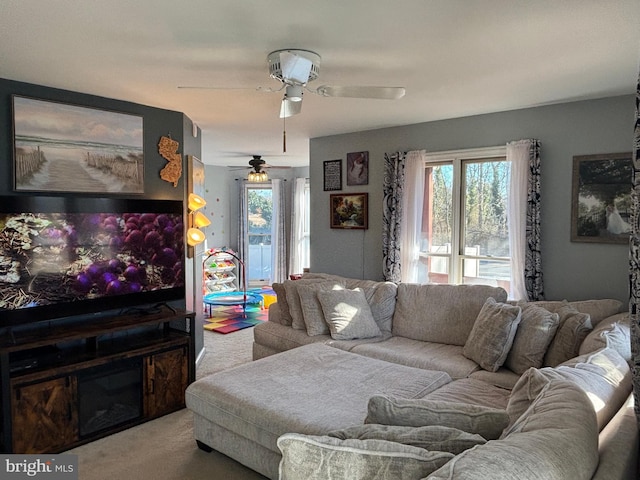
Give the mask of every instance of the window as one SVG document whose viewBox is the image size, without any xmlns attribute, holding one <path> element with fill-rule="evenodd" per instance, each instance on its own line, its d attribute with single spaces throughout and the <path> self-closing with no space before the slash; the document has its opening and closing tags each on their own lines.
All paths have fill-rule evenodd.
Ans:
<svg viewBox="0 0 640 480">
<path fill-rule="evenodd" d="M 503 146 L 494 148 L 459 151 L 427 155 L 425 163 L 425 179 L 419 273 L 419 282 L 444 283 L 484 284 L 500 286 L 509 292 L 511 261 L 509 249 L 509 238 L 507 211 L 510 174 L 510 163 L 506 159 L 506 150 Z"/>
<path fill-rule="evenodd" d="M 272 222 L 273 206 L 272 189 L 270 185 L 247 186 L 247 230 L 248 259 L 246 263 L 247 283 L 251 286 L 257 286 L 271 283 L 272 247 Z"/>
<path fill-rule="evenodd" d="M 300 274 L 310 267 L 310 188 L 308 179 L 302 178 L 298 178 L 294 180 L 293 195 L 291 235 L 289 267 L 290 276 Z"/>
<path fill-rule="evenodd" d="M 304 206 L 301 217 L 302 217 L 302 229 L 301 264 L 304 270 L 310 268 L 310 186 L 308 181 L 305 181 L 303 202 Z"/>
</svg>

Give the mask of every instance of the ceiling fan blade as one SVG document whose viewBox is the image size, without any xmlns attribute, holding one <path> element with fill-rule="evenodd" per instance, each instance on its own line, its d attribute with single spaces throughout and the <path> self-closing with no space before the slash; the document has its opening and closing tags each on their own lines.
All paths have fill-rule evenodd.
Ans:
<svg viewBox="0 0 640 480">
<path fill-rule="evenodd" d="M 176 87 L 179 89 L 188 89 L 211 90 L 251 90 L 271 93 L 280 91 L 285 87 L 283 86 L 277 89 L 274 89 L 270 87 L 264 87 L 260 86 L 254 87 L 227 87 L 207 86 L 185 85 L 180 85 Z"/>
<path fill-rule="evenodd" d="M 288 169 L 293 168 L 289 166 L 277 165 L 263 164 L 262 167 L 264 169 Z"/>
<path fill-rule="evenodd" d="M 322 96 L 329 97 L 343 97 L 360 98 L 383 99 L 393 100 L 402 98 L 405 94 L 406 91 L 404 87 L 389 87 L 367 86 L 336 86 L 324 85 L 317 88 L 316 93 Z"/>
<path fill-rule="evenodd" d="M 302 105 L 302 101 L 293 101 L 285 97 L 282 101 L 281 106 L 279 118 L 287 118 L 301 113 Z"/>
<path fill-rule="evenodd" d="M 312 61 L 306 58 L 288 51 L 280 52 L 280 63 L 283 78 L 285 82 L 291 82 L 295 84 L 304 85 L 308 82 L 310 73 L 312 66 Z"/>
</svg>

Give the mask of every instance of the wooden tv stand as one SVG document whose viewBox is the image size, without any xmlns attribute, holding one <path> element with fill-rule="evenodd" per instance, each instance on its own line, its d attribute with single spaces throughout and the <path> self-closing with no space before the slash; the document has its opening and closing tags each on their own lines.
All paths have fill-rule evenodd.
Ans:
<svg viewBox="0 0 640 480">
<path fill-rule="evenodd" d="M 34 324 L 33 329 L 18 331 L 8 330 L 0 333 L 0 355 L 1 419 L 0 451 L 4 453 L 58 453 L 171 412 L 184 408 L 184 393 L 187 386 L 195 380 L 195 354 L 194 343 L 195 313 L 183 310 L 175 310 L 165 305 L 150 313 L 127 313 L 68 324 L 53 322 L 42 325 Z"/>
</svg>

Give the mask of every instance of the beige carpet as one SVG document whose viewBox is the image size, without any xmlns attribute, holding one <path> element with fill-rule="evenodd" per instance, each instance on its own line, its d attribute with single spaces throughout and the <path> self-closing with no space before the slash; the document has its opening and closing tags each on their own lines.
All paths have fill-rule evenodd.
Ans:
<svg viewBox="0 0 640 480">
<path fill-rule="evenodd" d="M 264 477 L 217 452 L 205 453 L 198 448 L 193 438 L 192 415 L 185 409 L 68 451 L 78 455 L 79 469 L 79 480 L 218 480 L 264 480 Z M 206 354 L 197 369 L 198 378 L 251 360 L 251 345 L 253 337 L 253 329 L 249 328 L 226 335 L 205 331 L 204 338 Z"/>
</svg>

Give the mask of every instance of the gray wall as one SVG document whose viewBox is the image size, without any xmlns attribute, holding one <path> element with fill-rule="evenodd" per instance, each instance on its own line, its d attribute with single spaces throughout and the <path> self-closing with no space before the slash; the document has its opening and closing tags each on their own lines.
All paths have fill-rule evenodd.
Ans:
<svg viewBox="0 0 640 480">
<path fill-rule="evenodd" d="M 626 303 L 628 299 L 628 246 L 616 244 L 577 243 L 570 241 L 572 167 L 573 156 L 606 153 L 630 152 L 633 144 L 633 124 L 635 117 L 635 97 L 631 95 L 569 103 L 354 133 L 317 138 L 310 140 L 310 168 L 312 209 L 311 224 L 311 270 L 359 278 L 382 279 L 382 190 L 384 153 L 424 149 L 430 152 L 501 145 L 513 140 L 535 138 L 541 141 L 542 188 L 542 245 L 545 294 L 547 299 L 617 298 Z M 365 230 L 333 230 L 329 228 L 329 193 L 323 191 L 323 160 L 343 159 L 343 192 L 369 192 L 369 228 Z M 369 151 L 369 185 L 347 188 L 344 173 L 347 152 Z"/>
</svg>

